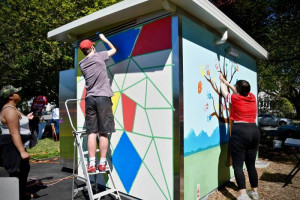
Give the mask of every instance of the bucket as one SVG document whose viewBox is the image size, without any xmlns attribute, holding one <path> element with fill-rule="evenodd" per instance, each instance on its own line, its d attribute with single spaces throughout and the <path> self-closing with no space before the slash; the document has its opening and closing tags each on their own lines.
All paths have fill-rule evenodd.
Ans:
<svg viewBox="0 0 300 200">
<path fill-rule="evenodd" d="M 273 148 L 276 149 L 281 148 L 282 141 L 280 140 L 273 140 Z"/>
</svg>

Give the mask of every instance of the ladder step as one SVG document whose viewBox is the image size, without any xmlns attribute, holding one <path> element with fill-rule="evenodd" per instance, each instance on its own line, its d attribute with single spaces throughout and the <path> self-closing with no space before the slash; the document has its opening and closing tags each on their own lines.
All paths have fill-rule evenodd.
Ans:
<svg viewBox="0 0 300 200">
<path fill-rule="evenodd" d="M 83 135 L 81 134 L 85 135 L 86 134 L 86 130 L 83 130 L 79 131 L 73 131 L 73 133 L 77 135 L 79 134 Z"/>
<path fill-rule="evenodd" d="M 108 169 L 104 170 L 106 171 L 102 171 L 96 170 L 95 172 L 89 173 L 87 174 L 91 175 L 100 174 L 106 173 L 110 170 Z"/>
<path fill-rule="evenodd" d="M 100 197 L 113 193 L 117 191 L 116 189 L 108 189 L 108 190 L 98 193 L 94 195 L 93 194 L 93 199 L 98 199 Z"/>
<path fill-rule="evenodd" d="M 74 177 L 79 180 L 85 182 L 87 181 L 87 179 L 83 177 L 76 174 L 73 174 Z"/>
</svg>

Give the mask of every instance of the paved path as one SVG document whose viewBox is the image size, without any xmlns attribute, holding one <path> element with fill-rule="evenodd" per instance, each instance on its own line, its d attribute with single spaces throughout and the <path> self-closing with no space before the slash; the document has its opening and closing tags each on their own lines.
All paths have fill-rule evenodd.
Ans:
<svg viewBox="0 0 300 200">
<path fill-rule="evenodd" d="M 41 200 L 72 200 L 72 181 L 71 177 L 72 173 L 70 170 L 64 170 L 59 163 L 59 158 L 51 159 L 44 161 L 44 163 L 31 163 L 31 168 L 28 179 L 28 190 L 32 193 L 36 193 L 39 197 L 36 199 Z M 88 200 L 88 197 L 85 197 L 82 193 L 78 193 L 80 194 L 73 200 Z M 0 168 L 0 177 L 7 177 L 8 175 L 4 168 Z M 100 199 L 103 200 L 110 200 L 115 199 L 111 196 L 108 195 Z M 124 200 L 128 200 L 127 198 L 121 197 Z"/>
</svg>

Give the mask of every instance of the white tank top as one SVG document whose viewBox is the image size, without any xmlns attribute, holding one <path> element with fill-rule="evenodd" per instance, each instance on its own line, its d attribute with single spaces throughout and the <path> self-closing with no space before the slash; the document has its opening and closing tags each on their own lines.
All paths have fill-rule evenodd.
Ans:
<svg viewBox="0 0 300 200">
<path fill-rule="evenodd" d="M 16 110 L 20 113 L 21 117 L 19 120 L 19 129 L 20 135 L 31 135 L 31 132 L 29 128 L 29 121 L 27 117 L 28 116 L 23 115 L 20 111 Z M 1 119 L 1 114 L 0 117 L 0 123 L 1 131 L 3 135 L 8 134 L 10 134 L 9 131 L 8 127 L 2 124 Z M 24 144 L 24 146 L 26 149 L 29 145 L 29 141 L 27 141 Z M 2 110 L 8 107 L 11 107 L 16 109 L 15 107 L 11 106 L 7 106 L 2 109 Z"/>
</svg>

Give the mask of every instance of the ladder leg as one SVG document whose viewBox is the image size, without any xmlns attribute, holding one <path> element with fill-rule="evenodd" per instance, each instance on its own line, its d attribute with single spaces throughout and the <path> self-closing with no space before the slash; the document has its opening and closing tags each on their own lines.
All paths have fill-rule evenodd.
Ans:
<svg viewBox="0 0 300 200">
<path fill-rule="evenodd" d="M 75 170 L 76 164 L 75 166 L 76 156 L 76 141 L 74 141 L 74 145 L 73 160 L 73 176 L 72 180 L 73 178 L 72 183 L 72 200 L 74 200 L 74 195 L 75 197 L 74 190 L 75 189 L 74 186 L 75 182 L 74 184 L 75 180 Z"/>
<path fill-rule="evenodd" d="M 116 187 L 111 174 L 111 170 L 109 168 L 108 170 L 108 175 L 111 180 L 113 187 L 115 190 L 117 194 L 116 197 L 117 195 L 117 199 L 121 200 L 119 193 L 119 192 Z"/>
<path fill-rule="evenodd" d="M 95 191 L 99 191 L 98 190 L 97 177 L 98 179 L 97 175 L 94 176 L 95 182 Z"/>
<path fill-rule="evenodd" d="M 93 200 L 93 193 L 90 180 L 89 175 L 87 171 L 87 166 L 85 162 L 82 146 L 81 138 L 77 135 L 77 140 L 79 144 L 78 146 L 79 150 L 80 157 L 81 161 L 81 165 L 83 170 L 84 176 L 86 180 L 86 184 L 90 200 Z"/>
</svg>

